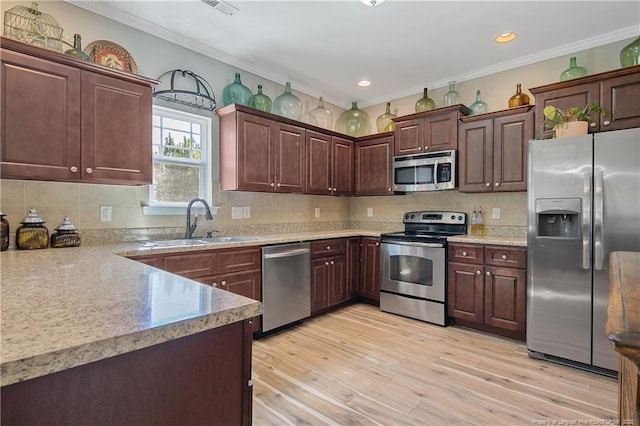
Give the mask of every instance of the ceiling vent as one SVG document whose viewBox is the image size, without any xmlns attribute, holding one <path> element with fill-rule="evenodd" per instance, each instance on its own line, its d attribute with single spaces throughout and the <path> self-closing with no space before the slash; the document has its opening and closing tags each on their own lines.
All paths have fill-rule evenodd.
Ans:
<svg viewBox="0 0 640 426">
<path fill-rule="evenodd" d="M 203 78 L 188 70 L 174 69 L 163 74 L 158 78 L 159 83 L 154 89 L 153 96 L 166 101 L 173 102 L 193 108 L 214 111 L 216 104 L 212 88 Z"/>
<path fill-rule="evenodd" d="M 206 4 L 212 7 L 218 11 L 228 16 L 231 16 L 240 11 L 238 8 L 223 0 L 201 0 Z"/>
</svg>

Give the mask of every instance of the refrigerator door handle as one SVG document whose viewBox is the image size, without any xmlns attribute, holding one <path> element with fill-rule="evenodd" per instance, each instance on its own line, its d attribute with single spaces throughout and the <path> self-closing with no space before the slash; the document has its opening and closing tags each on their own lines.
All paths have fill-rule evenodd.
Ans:
<svg viewBox="0 0 640 426">
<path fill-rule="evenodd" d="M 583 269 L 589 270 L 591 267 L 590 257 L 591 253 L 590 254 L 591 216 L 591 173 L 587 171 L 583 173 L 583 187 L 582 230 L 582 265 Z"/>
<path fill-rule="evenodd" d="M 603 232 L 603 206 L 604 202 L 603 198 L 603 172 L 602 168 L 597 168 L 594 173 L 595 177 L 594 182 L 594 266 L 596 270 L 601 270 L 604 262 L 604 252 L 603 243 L 604 239 Z"/>
</svg>

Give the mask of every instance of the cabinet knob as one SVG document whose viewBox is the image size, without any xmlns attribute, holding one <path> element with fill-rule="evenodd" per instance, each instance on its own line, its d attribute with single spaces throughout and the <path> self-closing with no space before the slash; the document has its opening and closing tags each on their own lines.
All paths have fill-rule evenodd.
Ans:
<svg viewBox="0 0 640 426">
<path fill-rule="evenodd" d="M 329 244 L 327 247 L 326 245 L 326 250 L 330 250 L 331 248 L 331 247 Z"/>
<path fill-rule="evenodd" d="M 217 282 L 213 282 L 212 285 L 214 287 L 218 287 L 218 286 Z"/>
<path fill-rule="evenodd" d="M 224 280 L 221 282 L 222 286 L 226 286 L 226 281 Z"/>
<path fill-rule="evenodd" d="M 91 174 L 93 173 L 93 169 L 91 168 L 86 168 L 86 173 Z"/>
<path fill-rule="evenodd" d="M 272 187 L 276 186 L 274 185 L 276 184 L 272 182 L 270 185 Z"/>
<path fill-rule="evenodd" d="M 491 187 L 491 183 L 489 182 L 487 182 L 486 185 L 486 187 Z"/>
<path fill-rule="evenodd" d="M 392 188 L 388 188 L 388 191 L 391 192 L 392 190 Z"/>
<path fill-rule="evenodd" d="M 281 187 L 281 183 L 279 183 L 275 186 L 280 187 Z"/>
<path fill-rule="evenodd" d="M 479 270 L 477 270 L 476 273 L 476 275 L 481 275 L 482 272 Z"/>
<path fill-rule="evenodd" d="M 422 147 L 418 147 L 418 150 L 421 151 L 422 149 Z"/>
<path fill-rule="evenodd" d="M 504 254 L 501 256 L 502 260 L 507 260 L 507 258 L 508 258 L 506 254 Z"/>
<path fill-rule="evenodd" d="M 589 125 L 590 127 L 594 128 L 598 125 L 594 122 L 591 122 Z"/>
<path fill-rule="evenodd" d="M 379 246 L 379 242 L 376 242 L 375 245 L 378 246 Z"/>
<path fill-rule="evenodd" d="M 332 188 L 330 187 L 329 186 L 328 191 L 331 192 Z"/>
<path fill-rule="evenodd" d="M 325 261 L 325 265 L 328 266 L 329 264 L 329 262 L 327 261 Z"/>
<path fill-rule="evenodd" d="M 330 264 L 333 265 L 336 263 L 333 261 L 331 261 Z"/>
<path fill-rule="evenodd" d="M 497 181 L 494 185 L 495 187 L 499 187 L 500 185 L 499 181 L 498 183 Z"/>
<path fill-rule="evenodd" d="M 425 150 L 429 150 L 429 146 L 425 146 Z"/>
<path fill-rule="evenodd" d="M 70 169 L 71 172 L 76 173 L 78 170 L 79 169 L 75 166 L 71 166 Z"/>
<path fill-rule="evenodd" d="M 610 121 L 606 120 L 603 122 L 604 127 L 605 126 L 609 126 L 610 125 Z"/>
<path fill-rule="evenodd" d="M 335 186 L 333 189 L 334 192 L 338 190 L 337 189 Z"/>
<path fill-rule="evenodd" d="M 464 252 L 463 250 L 462 255 L 464 257 L 468 256 L 468 254 L 465 250 Z"/>
<path fill-rule="evenodd" d="M 491 276 L 491 272 L 490 271 L 486 271 L 486 275 L 489 276 Z"/>
</svg>

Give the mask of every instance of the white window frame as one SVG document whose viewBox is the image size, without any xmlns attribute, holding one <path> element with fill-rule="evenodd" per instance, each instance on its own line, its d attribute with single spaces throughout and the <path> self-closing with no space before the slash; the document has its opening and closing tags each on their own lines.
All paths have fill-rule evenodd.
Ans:
<svg viewBox="0 0 640 426">
<path fill-rule="evenodd" d="M 157 105 L 153 105 L 153 115 L 160 115 L 164 117 L 180 120 L 186 120 L 200 124 L 201 128 L 201 160 L 185 159 L 169 159 L 166 157 L 160 157 L 152 156 L 152 162 L 158 161 L 170 164 L 178 164 L 201 165 L 200 182 L 200 192 L 199 197 L 205 199 L 211 206 L 212 202 L 212 164 L 213 160 L 212 155 L 212 119 L 207 117 Z M 143 207 L 143 214 L 148 215 L 184 215 L 189 202 L 152 202 L 153 190 L 153 183 L 148 186 L 148 205 Z M 204 209 L 200 203 L 194 205 L 193 213 L 204 213 Z M 214 214 L 217 209 L 211 209 Z"/>
</svg>

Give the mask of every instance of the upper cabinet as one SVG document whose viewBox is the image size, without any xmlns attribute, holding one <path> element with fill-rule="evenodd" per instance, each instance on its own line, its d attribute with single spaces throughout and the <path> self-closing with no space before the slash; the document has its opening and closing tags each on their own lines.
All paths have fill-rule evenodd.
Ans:
<svg viewBox="0 0 640 426">
<path fill-rule="evenodd" d="M 544 119 L 543 110 L 545 106 L 552 105 L 561 108 L 582 107 L 596 103 L 603 107 L 605 111 L 604 116 L 592 111 L 591 116 L 593 121 L 590 125 L 590 132 L 598 132 L 640 127 L 640 65 L 616 70 L 529 89 L 531 93 L 535 95 L 535 132 L 538 137 L 545 132 L 543 128 Z"/>
<path fill-rule="evenodd" d="M 353 191 L 353 184 L 354 174 L 353 169 L 354 153 L 353 144 L 351 140 L 307 129 L 306 134 L 307 156 L 307 189 L 306 193 L 322 195 L 351 195 Z"/>
<path fill-rule="evenodd" d="M 434 151 L 457 149 L 458 145 L 458 120 L 464 115 L 468 115 L 469 109 L 463 105 L 456 105 L 451 107 L 439 108 L 435 110 L 398 117 L 393 120 L 396 124 L 394 147 L 394 155 L 397 156 L 417 154 Z"/>
<path fill-rule="evenodd" d="M 1 101 L 0 177 L 7 178 L 118 184 L 146 184 L 151 182 L 151 139 L 152 89 L 155 81 L 8 39 L 2 38 L 1 59 Z"/>
<path fill-rule="evenodd" d="M 393 195 L 392 184 L 393 179 L 392 170 L 392 163 L 394 140 L 394 135 L 391 131 L 383 134 L 372 135 L 359 138 L 355 143 L 355 195 Z"/>
<path fill-rule="evenodd" d="M 533 138 L 533 112 L 529 106 L 524 106 L 513 109 L 478 115 L 463 117 L 459 129 L 459 141 L 458 186 L 460 192 L 527 191 L 527 141 Z"/>
</svg>

